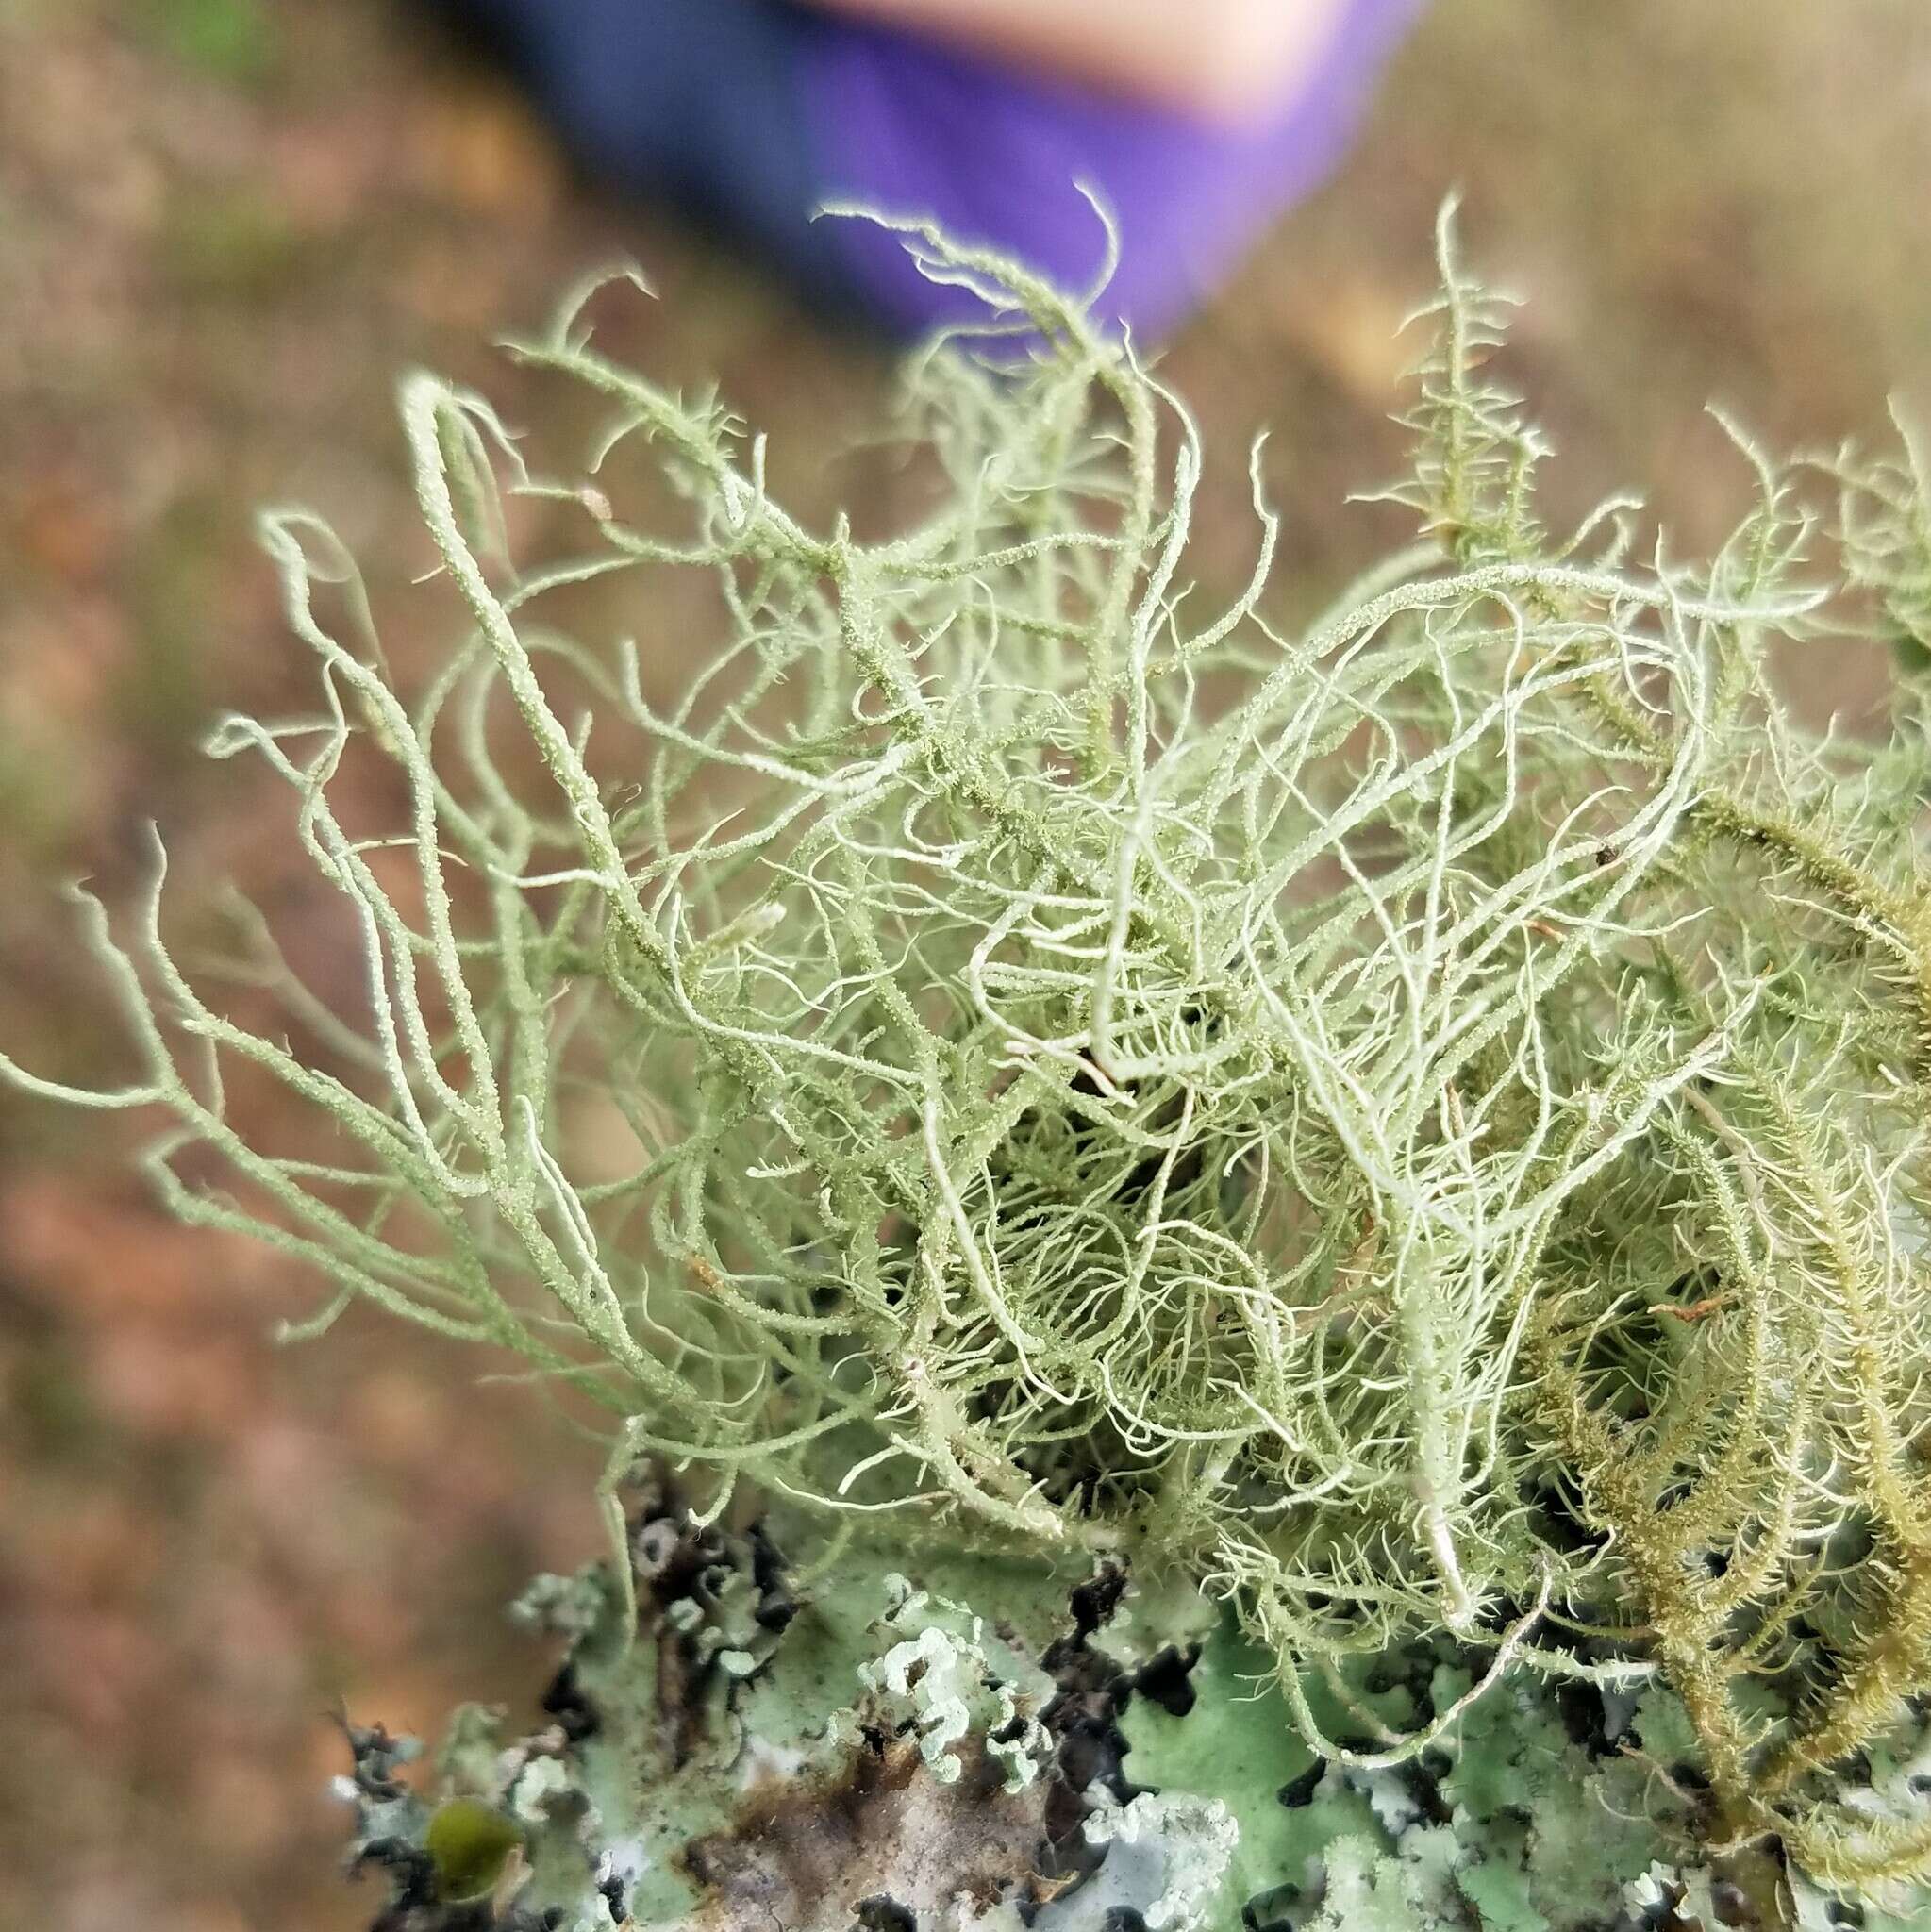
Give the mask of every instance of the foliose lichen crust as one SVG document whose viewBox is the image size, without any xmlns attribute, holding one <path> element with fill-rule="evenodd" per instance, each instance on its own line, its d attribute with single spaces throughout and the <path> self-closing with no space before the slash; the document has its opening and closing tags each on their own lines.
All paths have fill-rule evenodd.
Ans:
<svg viewBox="0 0 1931 1932">
<path fill-rule="evenodd" d="M 521 1740 L 500 1737 L 500 1715 L 467 1706 L 450 1724 L 431 1803 L 401 1783 L 396 1742 L 378 1729 L 353 1729 L 358 1867 L 382 1866 L 391 1891 L 376 1932 L 604 1932 L 624 1924 L 691 1932 L 1818 1932 L 1852 1922 L 1843 1905 L 1756 1845 L 1712 1845 L 1713 1807 L 1682 1704 L 1662 1685 L 1624 1694 L 1513 1675 L 1427 1752 L 1397 1768 L 1365 1771 L 1316 1758 L 1297 1736 L 1262 1655 L 1225 1612 L 1171 1583 L 1055 1565 L 935 1557 L 914 1582 L 890 1567 L 903 1553 L 858 1543 L 843 1551 L 835 1579 L 800 1593 L 768 1523 L 751 1536 L 688 1528 L 659 1485 L 630 1499 L 641 1623 L 624 1646 L 623 1595 L 599 1566 L 526 1595 L 568 1647 L 545 1702 L 557 1722 Z M 1338 1675 L 1322 1696 L 1329 1722 L 1374 1736 L 1420 1723 L 1466 1695 L 1471 1671 L 1440 1641 Z M 1865 1803 L 1873 1822 L 1908 1820 L 1931 1757 L 1931 1727 L 1920 1726 L 1908 1751 L 1872 1766 Z M 477 1902 L 473 1857 L 448 1881 L 435 1834 L 451 1813 L 499 1854 L 488 1899 Z M 1856 1914 L 1866 1932 L 1902 1932 L 1931 1921 L 1926 1901 L 1900 1892 Z"/>
</svg>

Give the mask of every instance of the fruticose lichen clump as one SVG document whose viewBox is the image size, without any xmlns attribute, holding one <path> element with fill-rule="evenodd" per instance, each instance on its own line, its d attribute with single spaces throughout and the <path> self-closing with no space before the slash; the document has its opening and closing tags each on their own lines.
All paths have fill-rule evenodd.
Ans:
<svg viewBox="0 0 1931 1932">
<path fill-rule="evenodd" d="M 361 941 L 371 1000 L 358 1020 L 324 1009 L 251 920 L 247 975 L 281 989 L 305 1046 L 232 1020 L 175 963 L 151 894 L 121 931 L 82 901 L 143 1062 L 129 1087 L 58 1098 L 172 1115 L 151 1168 L 177 1213 L 263 1239 L 333 1285 L 311 1333 L 358 1298 L 524 1365 L 609 1413 L 610 1600 L 578 1605 L 581 1643 L 669 1642 L 733 1712 L 784 1670 L 746 1558 L 640 1570 L 624 1481 L 648 1467 L 678 1486 L 665 1539 L 830 1536 L 795 1595 L 862 1587 L 813 1737 L 857 1697 L 913 1745 L 935 1807 L 1060 1781 L 1108 1867 L 1165 1835 L 1219 1874 L 1117 1908 L 1205 1925 L 1279 1887 L 1351 1926 L 1381 1909 L 1513 1925 L 1569 1907 L 1495 1890 L 1590 1795 L 1582 1772 L 1528 1788 L 1440 1798 L 1453 1755 L 1574 1694 L 1622 1706 L 1633 1817 L 1792 1886 L 1900 1909 L 1931 1869 L 1931 1824 L 1907 1767 L 1931 1688 L 1930 891 L 1920 841 L 1931 681 L 1906 661 L 1886 729 L 1866 737 L 1806 728 L 1775 693 L 1783 667 L 1873 627 L 1931 651 L 1931 502 L 1914 459 L 1781 469 L 1739 438 L 1756 504 L 1711 560 L 1638 551 L 1636 507 L 1618 500 L 1566 536 L 1538 519 L 1541 440 L 1489 373 L 1504 310 L 1457 264 L 1446 218 L 1405 503 L 1419 539 L 1304 628 L 1270 615 L 1271 513 L 1246 591 L 1214 609 L 1186 581 L 1200 445 L 1183 406 L 1082 307 L 1013 265 L 910 228 L 921 265 L 985 297 L 986 335 L 938 345 L 910 370 L 907 425 L 945 480 L 935 510 L 880 541 L 797 520 L 766 489 L 764 449 L 719 403 L 669 394 L 601 355 L 576 301 L 515 356 L 589 387 L 609 411 L 582 481 L 540 478 L 485 400 L 424 375 L 403 384 L 402 417 L 427 532 L 465 623 L 446 664 L 420 690 L 396 687 L 353 563 L 313 518 L 270 513 L 261 525 L 324 701 L 313 720 L 224 723 L 210 749 L 265 758 L 295 792 L 297 837 Z M 1238 1725 L 1256 1673 L 1273 1749 L 1380 1797 L 1310 1879 L 1305 1851 L 1263 1848 L 1291 1800 L 1215 1788 L 1215 1749 L 1140 1736 L 1107 1810 L 1039 1726 L 1043 1699 L 1071 1696 L 1066 1631 L 988 1663 L 1001 1606 L 944 1578 L 977 1560 L 1212 1607 L 1175 1668 L 1224 1666 L 1210 1729 Z M 730 636 L 665 704 L 652 581 L 697 571 L 714 579 Z M 223 1071 L 245 1065 L 326 1127 L 298 1157 L 249 1143 L 224 1116 Z M 557 592 L 611 572 L 634 577 L 639 641 L 591 645 L 545 621 Z M 330 788 L 354 741 L 394 764 L 408 810 L 383 829 L 338 818 Z M 531 566 L 509 554 L 503 491 L 572 505 L 583 551 Z M 1644 1838 L 1606 1909 L 1694 1915 Z M 1384 1780 L 1417 1763 L 1449 1815 L 1412 1857 Z M 609 458 L 646 445 L 657 481 L 631 506 Z M 740 1609 L 686 1583 L 741 1574 Z M 1144 1774 L 1176 1748 L 1190 1782 Z"/>
</svg>

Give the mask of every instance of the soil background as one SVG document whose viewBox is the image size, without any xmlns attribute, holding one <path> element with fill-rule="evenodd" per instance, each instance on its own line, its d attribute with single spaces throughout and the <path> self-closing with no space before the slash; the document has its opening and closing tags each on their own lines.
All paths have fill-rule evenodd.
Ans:
<svg viewBox="0 0 1931 1932">
<path fill-rule="evenodd" d="M 772 441 L 774 479 L 807 513 L 848 499 L 864 518 L 891 517 L 893 472 L 856 450 L 890 391 L 890 358 L 809 319 L 751 265 L 653 208 L 616 201 L 576 179 L 510 91 L 404 7 L 380 0 L 0 0 L 0 1042 L 54 1075 L 112 1080 L 119 1052 L 59 887 L 85 874 L 112 905 L 140 880 L 150 821 L 165 825 L 188 917 L 226 874 L 275 908 L 320 989 L 354 991 L 355 963 L 291 848 L 284 803 L 259 773 L 203 760 L 195 741 L 222 708 L 295 712 L 307 695 L 249 521 L 256 503 L 299 499 L 325 512 L 361 556 L 400 664 L 421 664 L 450 636 L 447 604 L 408 591 L 423 567 L 392 410 L 393 377 L 417 362 L 486 385 L 516 420 L 533 395 L 487 348 L 591 263 L 635 258 L 661 294 L 611 308 L 603 340 L 662 378 L 720 384 Z M 527 1701 L 548 1662 L 500 1613 L 528 1574 L 595 1555 L 592 1449 L 521 1390 L 485 1385 L 436 1342 L 355 1316 L 315 1346 L 278 1351 L 271 1325 L 311 1306 L 315 1288 L 259 1252 L 175 1229 L 128 1171 L 134 1125 L 0 1095 L 0 1925 L 87 1932 L 219 1932 L 365 1924 L 376 1901 L 341 1884 L 334 1708 L 424 1730 L 462 1696 Z M 1458 186 L 1470 256 L 1525 297 L 1511 366 L 1556 441 L 1551 509 L 1574 513 L 1622 484 L 1642 490 L 1682 550 L 1722 535 L 1749 484 L 1702 405 L 1721 401 L 1777 448 L 1883 434 L 1888 393 L 1931 416 L 1931 14 L 1921 0 L 1440 0 L 1398 61 L 1353 158 L 1166 353 L 1216 455 L 1201 525 L 1203 575 L 1237 581 L 1251 552 L 1244 451 L 1264 424 L 1289 598 L 1313 602 L 1399 533 L 1399 518 L 1344 503 L 1399 470 L 1400 318 L 1428 287 L 1432 211 Z M 1814 654 L 1790 667 L 1806 708 L 1866 715 L 1875 689 L 1869 657 Z M 701 633 L 657 611 L 662 651 L 701 652 Z"/>
</svg>

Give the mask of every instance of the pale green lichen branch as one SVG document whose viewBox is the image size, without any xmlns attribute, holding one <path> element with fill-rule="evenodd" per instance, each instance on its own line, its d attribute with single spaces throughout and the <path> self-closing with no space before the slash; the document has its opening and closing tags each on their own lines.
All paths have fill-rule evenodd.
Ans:
<svg viewBox="0 0 1931 1932">
<path fill-rule="evenodd" d="M 941 480 L 936 510 L 877 541 L 811 526 L 773 499 L 763 448 L 715 399 L 667 392 L 593 347 L 582 291 L 517 357 L 611 410 L 579 476 L 541 475 L 480 396 L 416 374 L 400 398 L 419 506 L 461 634 L 426 680 L 398 678 L 353 562 L 312 517 L 277 511 L 261 529 L 322 695 L 314 720 L 225 723 L 210 748 L 257 758 L 292 791 L 294 837 L 359 950 L 362 1011 L 332 1011 L 244 905 L 227 967 L 191 974 L 163 936 L 157 878 L 122 936 L 84 899 L 84 928 L 125 1013 L 140 1070 L 106 1091 L 0 1066 L 42 1097 L 173 1116 L 150 1165 L 176 1212 L 269 1243 L 328 1283 L 316 1329 L 359 1300 L 513 1357 L 611 1411 L 606 1508 L 637 1457 L 675 1465 L 708 1519 L 744 1485 L 841 1523 L 992 1548 L 1102 1550 L 1224 1595 L 1272 1657 L 1310 1744 L 1339 1757 L 1312 1689 L 1347 1659 L 1444 1628 L 1489 1659 L 1468 1695 L 1514 1668 L 1607 1681 L 1658 1670 L 1684 1697 L 1729 1832 L 1772 1832 L 1834 1882 L 1923 1868 L 1929 1849 L 1839 1803 L 1839 1769 L 1931 1683 L 1931 1386 L 1925 1274 L 1931 915 L 1920 821 L 1928 767 L 1923 674 L 1905 674 L 1888 743 L 1809 730 L 1776 697 L 1773 654 L 1869 625 L 1923 643 L 1927 522 L 1923 458 L 1836 463 L 1835 544 L 1792 474 L 1737 436 L 1757 500 L 1707 565 L 1640 557 L 1626 498 L 1554 537 L 1535 507 L 1544 441 L 1491 375 L 1503 313 L 1459 264 L 1448 220 L 1407 482 L 1422 538 L 1297 631 L 1267 614 L 1275 530 L 1252 455 L 1257 563 L 1233 601 L 1197 619 L 1186 575 L 1203 451 L 1186 409 L 1073 300 L 1017 266 L 907 224 L 921 262 L 990 302 L 994 356 L 957 340 L 913 365 L 907 419 Z M 653 588 L 706 572 L 730 635 L 666 700 L 659 673 L 686 648 Z M 634 586 L 630 635 L 593 645 L 548 625 L 559 592 L 595 580 Z M 241 1132 L 224 1092 L 263 1082 L 315 1131 L 274 1148 Z M 583 548 L 526 564 L 514 554 L 519 493 L 570 517 Z M 366 761 L 386 765 L 393 819 L 369 824 Z M 1439 1734 L 1427 1725 L 1355 1754 L 1375 1765 Z"/>
</svg>

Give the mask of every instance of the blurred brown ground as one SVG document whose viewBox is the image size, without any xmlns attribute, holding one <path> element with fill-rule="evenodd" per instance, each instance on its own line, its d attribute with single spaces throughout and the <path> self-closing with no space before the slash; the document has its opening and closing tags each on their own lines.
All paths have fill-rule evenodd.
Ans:
<svg viewBox="0 0 1931 1932">
<path fill-rule="evenodd" d="M 420 360 L 489 384 L 514 414 L 529 391 L 483 347 L 591 260 L 636 256 L 664 296 L 613 314 L 607 341 L 673 379 L 710 374 L 773 441 L 774 475 L 808 509 L 849 492 L 889 514 L 891 478 L 836 460 L 885 391 L 876 354 L 824 335 L 752 270 L 648 210 L 615 206 L 576 186 L 511 97 L 378 0 L 0 0 L 0 1041 L 52 1073 L 111 1078 L 116 1052 L 56 888 L 86 873 L 111 900 L 138 874 L 145 823 L 166 824 L 186 902 L 229 873 L 296 922 L 325 909 L 290 858 L 258 774 L 200 761 L 191 742 L 217 708 L 297 709 L 305 697 L 247 515 L 258 500 L 302 498 L 330 514 L 396 608 L 391 648 L 407 663 L 435 649 L 448 612 L 401 594 L 420 566 L 390 403 L 394 373 Z M 266 1329 L 310 1292 L 262 1256 L 171 1228 L 126 1173 L 125 1125 L 0 1098 L 0 1925 L 104 1932 L 354 1926 L 373 1904 L 339 1883 L 330 1706 L 423 1728 L 459 1695 L 517 1696 L 541 1683 L 544 1658 L 504 1628 L 499 1607 L 530 1571 L 593 1554 L 590 1451 L 518 1391 L 481 1387 L 436 1344 L 357 1319 L 313 1348 L 276 1352 Z M 1686 546 L 1720 532 L 1745 485 L 1700 405 L 1723 400 L 1778 446 L 1880 432 L 1888 389 L 1931 403 L 1931 17 L 1922 0 L 1444 1 L 1401 60 L 1356 158 L 1170 354 L 1215 448 L 1204 569 L 1232 578 L 1245 561 L 1244 443 L 1266 422 L 1273 491 L 1290 517 L 1282 568 L 1311 600 L 1390 538 L 1389 516 L 1341 503 L 1394 471 L 1395 323 L 1426 283 L 1429 216 L 1445 188 L 1463 187 L 1471 253 L 1527 295 L 1515 368 L 1566 452 L 1554 491 L 1570 510 L 1625 482 L 1642 487 Z M 1799 670 L 1812 709 L 1868 704 L 1869 663 L 1817 661 Z M 316 929 L 304 958 L 346 985 L 350 966 Z"/>
</svg>

